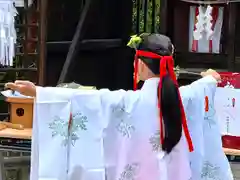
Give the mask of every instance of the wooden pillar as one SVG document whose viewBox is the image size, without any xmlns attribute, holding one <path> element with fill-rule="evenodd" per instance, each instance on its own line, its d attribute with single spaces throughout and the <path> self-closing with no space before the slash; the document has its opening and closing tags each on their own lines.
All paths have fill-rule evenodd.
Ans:
<svg viewBox="0 0 240 180">
<path fill-rule="evenodd" d="M 123 89 L 127 90 L 128 89 L 132 89 L 133 85 L 133 68 L 134 52 L 130 48 L 126 47 L 127 43 L 132 32 L 132 19 L 133 1 L 131 0 L 123 0 L 119 1 L 116 2 L 118 2 L 119 10 L 118 8 L 119 14 L 119 20 L 122 24 L 118 27 L 121 28 L 121 32 L 119 32 L 119 36 L 122 40 L 122 47 L 116 49 L 116 54 L 114 58 L 115 63 L 114 64 L 114 73 L 115 71 L 114 77 L 115 75 L 114 82 L 114 89 Z"/>
<path fill-rule="evenodd" d="M 228 54 L 227 58 L 228 64 L 228 70 L 232 72 L 236 71 L 235 70 L 235 42 L 236 24 L 236 20 L 237 4 L 235 3 L 229 3 L 228 7 L 227 5 L 227 11 L 225 12 L 229 13 L 228 24 L 228 28 L 227 45 L 227 54 Z"/>
<path fill-rule="evenodd" d="M 39 50 L 40 54 L 39 55 L 38 72 L 38 84 L 43 86 L 44 85 L 46 84 L 46 78 L 45 80 L 46 70 L 46 38 L 47 16 L 47 5 L 48 1 L 46 0 L 38 0 L 40 13 L 40 18 L 39 37 L 40 35 L 39 42 L 40 40 L 39 46 Z"/>
<path fill-rule="evenodd" d="M 160 28 L 159 32 L 163 34 L 167 34 L 168 26 L 167 28 L 168 22 L 168 15 L 167 17 L 168 13 L 168 6 L 169 2 L 168 1 L 170 0 L 160 0 Z"/>
</svg>

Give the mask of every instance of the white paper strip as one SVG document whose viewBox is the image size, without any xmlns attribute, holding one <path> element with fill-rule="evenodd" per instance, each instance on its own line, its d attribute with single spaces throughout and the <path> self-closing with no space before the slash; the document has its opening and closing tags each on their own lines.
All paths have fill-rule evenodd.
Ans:
<svg viewBox="0 0 240 180">
<path fill-rule="evenodd" d="M 222 135 L 227 135 L 240 136 L 240 102 L 240 89 L 226 88 L 222 88 L 218 87 L 216 91 L 215 100 L 215 107 L 216 113 L 221 131 Z"/>
</svg>

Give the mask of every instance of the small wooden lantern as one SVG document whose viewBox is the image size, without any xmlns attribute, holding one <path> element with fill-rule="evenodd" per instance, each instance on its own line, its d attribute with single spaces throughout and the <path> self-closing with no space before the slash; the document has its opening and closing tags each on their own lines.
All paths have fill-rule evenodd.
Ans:
<svg viewBox="0 0 240 180">
<path fill-rule="evenodd" d="M 33 98 L 27 98 L 13 97 L 9 97 L 5 100 L 10 104 L 10 122 L 14 124 L 20 124 L 24 126 L 24 128 L 32 128 L 33 116 Z"/>
</svg>

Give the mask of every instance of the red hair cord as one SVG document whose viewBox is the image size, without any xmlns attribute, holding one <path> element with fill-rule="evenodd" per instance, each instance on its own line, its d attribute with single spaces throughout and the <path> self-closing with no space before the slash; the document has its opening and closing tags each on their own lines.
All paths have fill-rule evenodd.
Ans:
<svg viewBox="0 0 240 180">
<path fill-rule="evenodd" d="M 161 142 L 163 145 L 164 139 L 164 133 L 163 120 L 161 104 L 161 98 L 162 84 L 162 80 L 167 74 L 167 60 L 166 58 L 162 58 L 160 62 L 160 74 L 159 89 L 159 98 L 158 102 L 159 100 L 158 104 L 160 109 L 159 114 L 160 112 L 160 133 L 161 131 L 160 138 Z"/>
<path fill-rule="evenodd" d="M 135 57 L 134 66 L 134 90 L 137 90 L 138 76 L 138 66 L 139 62 L 138 61 L 138 57 L 136 53 Z"/>
<path fill-rule="evenodd" d="M 180 89 L 176 88 L 178 89 L 177 91 L 180 102 L 181 117 L 182 121 L 183 128 L 189 148 L 189 151 L 192 152 L 194 148 L 193 147 L 193 146 L 190 134 L 188 129 L 186 117 L 185 113 L 184 108 L 181 97 L 179 90 Z M 174 70 L 174 62 L 172 56 L 166 56 L 162 58 L 167 58 L 167 63 L 169 74 L 171 78 L 174 82 L 174 85 L 175 83 L 176 87 L 178 87 L 178 84 L 176 76 Z"/>
</svg>

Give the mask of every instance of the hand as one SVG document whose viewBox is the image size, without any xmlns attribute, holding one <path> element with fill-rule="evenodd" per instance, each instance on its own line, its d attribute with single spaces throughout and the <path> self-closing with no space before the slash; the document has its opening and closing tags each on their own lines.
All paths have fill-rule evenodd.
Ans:
<svg viewBox="0 0 240 180">
<path fill-rule="evenodd" d="M 35 97 L 36 95 L 36 87 L 32 82 L 28 81 L 25 81 L 17 80 L 13 83 L 7 83 L 5 84 L 5 88 L 11 89 L 12 90 L 17 91 L 22 94 L 22 95 Z"/>
<path fill-rule="evenodd" d="M 222 80 L 221 79 L 221 78 L 220 74 L 216 72 L 216 71 L 212 69 L 208 69 L 207 71 L 203 72 L 201 72 L 201 76 L 204 77 L 210 75 L 218 81 Z"/>
</svg>

